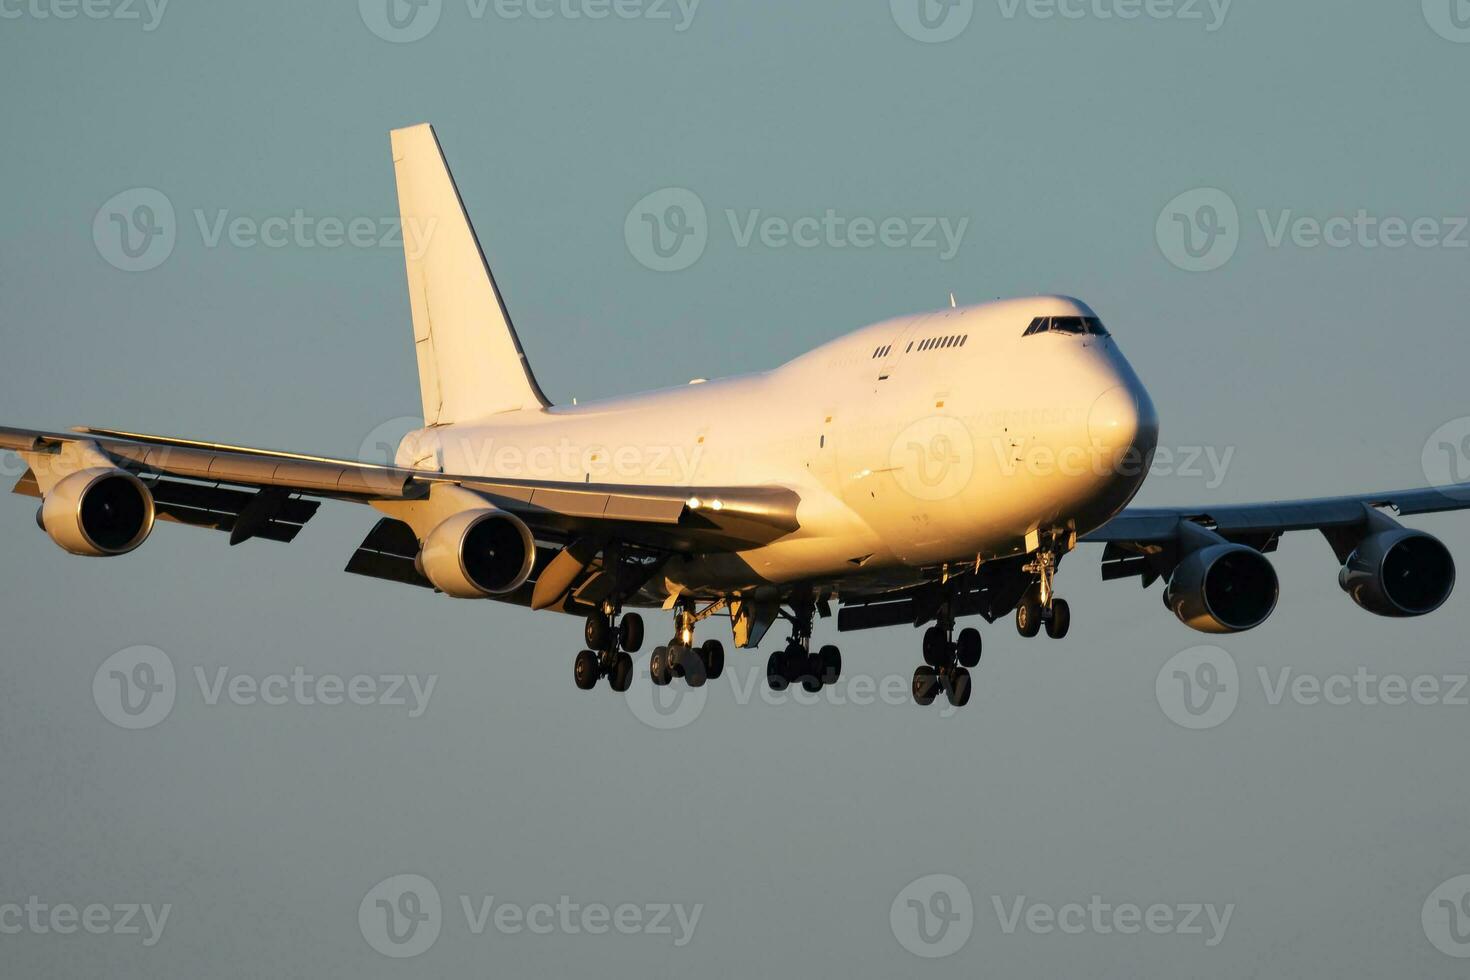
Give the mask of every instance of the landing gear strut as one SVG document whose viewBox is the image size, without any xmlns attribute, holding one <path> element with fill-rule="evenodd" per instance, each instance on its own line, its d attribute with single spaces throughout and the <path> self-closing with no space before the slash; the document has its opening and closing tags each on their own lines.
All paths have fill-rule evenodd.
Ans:
<svg viewBox="0 0 1470 980">
<path fill-rule="evenodd" d="M 912 692 L 915 702 L 922 706 L 932 705 L 941 689 L 954 707 L 962 707 L 969 703 L 972 687 L 970 670 L 979 664 L 982 653 L 982 641 L 979 632 L 972 628 L 963 629 L 955 638 L 953 618 L 946 608 L 941 610 L 937 623 L 925 630 L 922 649 L 925 663 L 915 670 L 912 683 Z"/>
<path fill-rule="evenodd" d="M 808 600 L 794 604 L 791 614 L 781 613 L 792 624 L 792 633 L 784 650 L 772 653 L 767 662 L 767 684 L 772 691 L 783 691 L 793 684 L 800 683 L 804 691 L 816 694 L 824 687 L 836 684 L 840 678 L 842 667 L 842 656 L 839 648 L 834 645 L 824 645 L 815 653 L 810 649 L 816 603 Z"/>
<path fill-rule="evenodd" d="M 629 613 L 616 620 L 617 607 L 609 606 L 588 616 L 584 629 L 584 638 L 588 648 L 578 653 L 574 661 L 574 680 L 579 690 L 592 690 L 600 678 L 606 677 L 610 688 L 616 693 L 626 692 L 631 685 L 633 670 L 631 655 L 641 647 L 644 633 L 642 618 L 637 613 Z"/>
<path fill-rule="evenodd" d="M 1018 633 L 1025 638 L 1035 638 L 1044 626 L 1048 636 L 1053 639 L 1063 639 L 1070 629 L 1070 607 L 1066 600 L 1055 597 L 1053 586 L 1053 579 L 1064 550 L 1055 543 L 1038 550 L 1032 561 L 1023 567 L 1023 571 L 1036 575 L 1038 580 L 1036 587 L 1028 592 L 1016 609 L 1016 625 Z"/>
<path fill-rule="evenodd" d="M 723 644 L 713 638 L 696 647 L 694 641 L 694 628 L 698 621 L 709 616 L 723 606 L 723 602 L 712 604 L 702 611 L 696 612 L 693 602 L 686 599 L 676 607 L 673 638 L 668 644 L 654 648 L 650 660 L 650 675 L 655 686 L 667 686 L 675 677 L 682 677 L 690 687 L 700 688 L 709 680 L 716 680 L 722 677 L 725 659 Z"/>
</svg>

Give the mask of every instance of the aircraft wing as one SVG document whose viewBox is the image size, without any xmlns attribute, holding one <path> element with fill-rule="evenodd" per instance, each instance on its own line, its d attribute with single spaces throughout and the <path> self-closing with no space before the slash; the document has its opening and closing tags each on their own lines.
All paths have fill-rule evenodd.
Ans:
<svg viewBox="0 0 1470 980">
<path fill-rule="evenodd" d="M 1445 486 L 1323 498 L 1195 507 L 1129 508 L 1080 540 L 1107 545 L 1102 562 L 1104 580 L 1141 576 L 1146 587 L 1166 570 L 1184 524 L 1202 529 L 1230 542 L 1248 545 L 1262 552 L 1274 551 L 1282 532 L 1306 530 L 1320 530 L 1339 554 L 1371 524 L 1378 524 L 1386 517 L 1385 510 L 1404 516 L 1470 509 L 1470 483 Z"/>
<path fill-rule="evenodd" d="M 63 433 L 0 427 L 0 448 L 20 454 L 30 466 L 14 491 L 38 497 L 58 478 L 79 467 L 79 459 L 123 469 L 139 477 L 152 492 L 159 519 L 229 532 L 231 545 L 256 537 L 289 543 L 316 512 L 321 498 L 363 502 L 426 499 L 436 484 L 455 484 L 484 497 L 488 503 L 521 517 L 536 535 L 555 541 L 590 535 L 616 538 L 647 549 L 672 553 L 703 553 L 735 550 L 764 544 L 797 530 L 798 495 L 785 487 L 671 487 L 577 484 L 453 475 L 321 457 L 90 428 Z"/>
</svg>

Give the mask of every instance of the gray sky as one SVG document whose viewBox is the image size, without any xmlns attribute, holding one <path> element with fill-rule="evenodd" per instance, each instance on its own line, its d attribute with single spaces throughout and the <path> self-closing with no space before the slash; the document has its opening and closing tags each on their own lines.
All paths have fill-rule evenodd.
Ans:
<svg viewBox="0 0 1470 980">
<path fill-rule="evenodd" d="M 396 212 L 387 130 L 434 121 L 538 376 L 553 401 L 584 399 L 766 367 L 863 323 L 960 301 L 1055 291 L 1081 296 L 1100 312 L 1153 394 L 1175 464 L 1148 484 L 1140 502 L 1230 501 L 1419 485 L 1470 461 L 1438 450 L 1466 436 L 1467 136 L 1462 120 L 1470 47 L 1446 0 L 1399 4 L 1154 2 L 1134 20 L 1127 1 L 988 1 L 920 12 L 905 0 L 839 4 L 436 0 L 394 28 L 381 4 L 138 4 L 0 0 L 4 218 L 0 225 L 0 423 L 45 427 L 94 424 L 351 457 L 419 409 L 400 251 L 375 242 Z M 329 505 L 291 547 L 167 527 L 126 560 L 69 559 L 34 528 L 32 500 L 3 498 L 0 649 L 0 971 L 13 976 L 794 975 L 1448 975 L 1455 933 L 1420 920 L 1469 868 L 1465 742 L 1465 594 L 1422 621 L 1380 621 L 1350 605 L 1320 537 L 1289 537 L 1277 557 L 1283 604 L 1268 625 L 1198 656 L 1237 668 L 1230 713 L 1189 731 L 1166 710 L 1173 658 L 1204 643 L 1132 583 L 1100 583 L 1096 549 L 1069 558 L 1058 581 L 1075 614 L 1068 640 L 1022 642 L 1007 621 L 990 628 L 974 701 L 958 715 L 883 696 L 918 663 L 918 634 L 899 629 L 843 637 L 847 676 L 838 703 L 771 703 L 759 677 L 766 656 L 732 653 L 726 679 L 673 707 L 572 689 L 580 622 L 357 579 L 340 572 L 374 515 Z M 752 220 L 824 215 L 966 225 L 954 254 L 918 242 L 861 248 L 842 235 L 809 248 L 743 234 Z M 664 188 L 688 188 L 706 208 L 703 254 L 680 272 L 650 272 L 624 226 L 635 203 Z M 101 710 L 109 657 L 140 645 L 163 651 L 176 682 L 172 710 L 141 731 L 120 728 Z M 402 873 L 423 876 L 440 896 L 437 938 L 412 960 L 380 955 L 359 921 Z M 261 703 L 242 687 L 294 672 L 374 679 L 374 702 L 400 674 L 434 686 L 395 704 Z M 155 190 L 175 214 L 157 251 L 128 258 L 110 215 L 144 219 Z M 56 934 L 49 907 L 107 905 L 106 934 Z M 1373 704 L 1387 675 L 1439 685 L 1433 703 Z M 1310 685 L 1360 671 L 1376 679 L 1344 704 L 1310 703 Z M 127 904 L 170 909 L 157 940 L 117 929 Z M 1470 556 L 1470 520 L 1449 516 L 1414 522 Z M 1166 907 L 1171 927 L 1120 935 L 1129 905 Z M 329 247 L 333 222 L 369 221 L 374 245 Z M 1046 929 L 1047 913 L 1093 902 L 1080 935 Z M 557 913 L 549 935 L 515 928 L 515 916 L 545 902 Z M 1194 904 L 1231 915 L 1223 930 L 1178 928 Z M 1336 246 L 1317 242 L 1301 218 L 1335 225 Z M 591 931 L 623 905 L 628 933 Z M 1417 240 L 1392 248 L 1394 221 L 1418 228 Z"/>
</svg>

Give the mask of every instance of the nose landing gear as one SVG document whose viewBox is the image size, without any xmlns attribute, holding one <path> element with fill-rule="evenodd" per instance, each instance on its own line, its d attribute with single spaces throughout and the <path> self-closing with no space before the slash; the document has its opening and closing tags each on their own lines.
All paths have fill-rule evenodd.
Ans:
<svg viewBox="0 0 1470 980">
<path fill-rule="evenodd" d="M 1016 609 L 1016 626 L 1019 634 L 1027 639 L 1036 637 L 1044 627 L 1048 636 L 1053 639 L 1063 639 L 1070 629 L 1070 607 L 1066 600 L 1055 597 L 1053 589 L 1053 579 L 1062 555 L 1056 548 L 1038 550 L 1033 560 L 1022 569 L 1037 576 L 1037 586 L 1024 597 Z"/>
</svg>

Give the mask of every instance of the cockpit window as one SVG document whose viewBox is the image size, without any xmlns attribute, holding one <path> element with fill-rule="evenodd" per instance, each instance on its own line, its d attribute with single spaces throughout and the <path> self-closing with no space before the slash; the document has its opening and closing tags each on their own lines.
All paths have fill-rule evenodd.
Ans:
<svg viewBox="0 0 1470 980">
<path fill-rule="evenodd" d="M 1095 317 L 1063 316 L 1061 317 L 1039 317 L 1034 319 L 1028 327 L 1023 336 L 1049 332 L 1077 335 L 1109 336 L 1108 332 L 1099 319 Z"/>
</svg>

